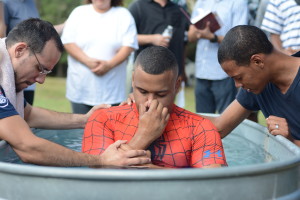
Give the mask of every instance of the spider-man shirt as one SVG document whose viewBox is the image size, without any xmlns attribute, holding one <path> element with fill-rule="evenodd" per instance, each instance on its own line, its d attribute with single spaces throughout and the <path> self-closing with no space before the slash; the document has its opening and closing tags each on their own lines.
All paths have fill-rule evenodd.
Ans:
<svg viewBox="0 0 300 200">
<path fill-rule="evenodd" d="M 150 147 L 152 163 L 159 166 L 174 168 L 185 168 L 190 167 L 201 168 L 201 167 L 213 164 L 218 164 L 227 165 L 220 135 L 212 123 L 208 120 L 198 115 L 181 108 L 174 105 L 173 106 L 169 121 L 161 137 L 154 141 Z M 125 140 L 130 141 L 138 129 L 139 117 L 135 104 L 131 105 L 112 107 L 108 109 L 100 109 L 94 112 L 87 122 L 84 132 L 82 148 L 82 152 L 95 155 L 98 155 L 105 151 L 108 146 L 118 140 Z"/>
</svg>

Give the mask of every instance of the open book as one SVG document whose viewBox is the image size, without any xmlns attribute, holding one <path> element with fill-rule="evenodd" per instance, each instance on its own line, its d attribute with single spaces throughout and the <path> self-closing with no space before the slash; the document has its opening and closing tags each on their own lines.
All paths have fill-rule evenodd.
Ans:
<svg viewBox="0 0 300 200">
<path fill-rule="evenodd" d="M 206 25 L 207 22 L 210 22 L 210 31 L 213 33 L 219 29 L 221 28 L 221 21 L 216 13 L 210 11 L 206 11 L 200 8 L 198 11 L 199 15 L 196 16 L 191 19 L 190 18 L 186 12 L 182 9 L 181 10 L 185 16 L 189 19 L 190 23 L 194 25 L 199 29 L 204 29 Z"/>
</svg>

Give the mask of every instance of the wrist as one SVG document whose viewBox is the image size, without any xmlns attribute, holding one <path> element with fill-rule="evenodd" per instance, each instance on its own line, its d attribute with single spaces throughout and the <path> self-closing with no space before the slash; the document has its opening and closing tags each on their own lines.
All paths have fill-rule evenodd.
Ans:
<svg viewBox="0 0 300 200">
<path fill-rule="evenodd" d="M 133 137 L 128 143 L 129 146 L 134 149 L 147 149 L 149 145 L 153 142 L 152 138 L 148 138 L 147 140 L 147 136 L 151 135 L 149 134 L 144 134 L 140 131 L 138 130 Z"/>
<path fill-rule="evenodd" d="M 215 34 L 213 34 L 213 38 L 210 39 L 211 44 L 212 43 L 214 43 L 218 42 L 218 36 Z"/>
</svg>

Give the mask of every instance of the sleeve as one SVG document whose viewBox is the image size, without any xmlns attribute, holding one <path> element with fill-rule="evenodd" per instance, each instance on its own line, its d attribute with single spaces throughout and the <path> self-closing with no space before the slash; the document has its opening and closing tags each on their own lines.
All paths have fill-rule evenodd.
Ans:
<svg viewBox="0 0 300 200">
<path fill-rule="evenodd" d="M 65 24 L 61 38 L 63 44 L 74 43 L 76 38 L 76 34 L 78 30 L 76 29 L 80 26 L 78 26 L 78 22 L 77 18 L 80 17 L 80 12 L 78 8 L 78 7 L 72 11 Z"/>
<path fill-rule="evenodd" d="M 256 99 L 256 95 L 241 88 L 240 88 L 238 93 L 236 97 L 237 100 L 245 109 L 253 111 L 257 111 L 261 109 L 260 108 L 258 104 Z"/>
<path fill-rule="evenodd" d="M 126 16 L 124 13 L 123 17 L 127 16 L 127 20 L 122 20 L 121 27 L 123 35 L 122 40 L 122 46 L 126 46 L 131 47 L 135 49 L 138 49 L 137 33 L 136 26 L 134 19 L 130 13 L 129 11 L 125 10 L 126 12 Z"/>
<path fill-rule="evenodd" d="M 4 1 L 3 2 L 3 10 L 4 14 L 3 12 L 4 17 L 4 21 L 7 27 L 8 30 L 9 26 L 8 28 L 9 25 L 9 17 L 10 19 L 9 13 L 9 9 Z"/>
<path fill-rule="evenodd" d="M 275 0 L 270 0 L 265 13 L 262 23 L 261 29 L 262 29 L 271 33 L 280 35 L 282 31 L 283 27 L 283 20 L 282 13 L 278 7 Z"/>
<path fill-rule="evenodd" d="M 107 109 L 100 109 L 96 111 L 95 111 L 88 120 L 88 121 L 85 127 L 82 143 L 82 152 L 95 155 L 99 155 L 104 152 L 109 145 L 113 143 L 114 143 L 114 137 L 110 120 L 107 114 Z"/>
<path fill-rule="evenodd" d="M 138 28 L 140 23 L 139 18 L 138 2 L 136 1 L 134 1 L 134 2 L 130 4 L 128 8 L 131 14 L 134 19 L 137 30 L 139 33 L 139 28 Z"/>
<path fill-rule="evenodd" d="M 196 126 L 194 135 L 193 140 L 193 147 L 191 157 L 191 162 L 190 166 L 194 167 L 195 168 L 201 168 L 201 167 L 213 164 L 218 164 L 227 165 L 224 151 L 220 135 L 214 125 L 208 120 L 203 118 L 203 120 Z"/>
<path fill-rule="evenodd" d="M 3 91 L 1 87 L 0 88 L 0 119 L 1 119 L 12 116 L 17 115 L 18 115 L 18 113 L 15 109 L 13 105 L 10 103 L 9 99 L 5 96 Z M 24 103 L 26 106 L 25 102 Z"/>
<path fill-rule="evenodd" d="M 195 16 L 199 15 L 200 2 L 202 1 L 196 1 L 196 3 L 192 12 L 191 17 L 192 18 L 197 17 Z"/>
<path fill-rule="evenodd" d="M 233 16 L 232 27 L 239 25 L 246 25 L 248 22 L 248 8 L 247 1 L 241 0 L 243 1 L 235 1 L 234 4 L 234 14 Z"/>
</svg>

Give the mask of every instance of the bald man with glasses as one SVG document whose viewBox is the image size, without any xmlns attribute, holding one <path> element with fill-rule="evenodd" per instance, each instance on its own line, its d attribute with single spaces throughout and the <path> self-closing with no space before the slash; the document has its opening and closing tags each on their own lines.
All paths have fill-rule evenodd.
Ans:
<svg viewBox="0 0 300 200">
<path fill-rule="evenodd" d="M 24 101 L 23 94 L 23 90 L 27 87 L 37 82 L 41 84 L 45 81 L 46 75 L 50 73 L 60 58 L 63 48 L 62 43 L 58 34 L 50 23 L 39 19 L 32 18 L 22 22 L 13 29 L 8 35 L 6 39 L 0 39 L 0 140 L 4 140 L 8 142 L 23 162 L 42 165 L 61 166 L 85 166 L 96 167 L 119 166 L 130 166 L 139 164 L 150 163 L 150 158 L 146 157 L 146 152 L 143 150 L 121 151 L 119 147 L 127 141 L 118 141 L 113 144 L 100 156 L 76 152 L 59 145 L 38 137 L 33 134 L 30 128 L 56 129 L 63 129 L 84 128 L 88 118 L 95 109 L 108 107 L 108 105 L 100 105 L 94 108 L 85 115 L 61 113 L 34 107 Z"/>
</svg>

